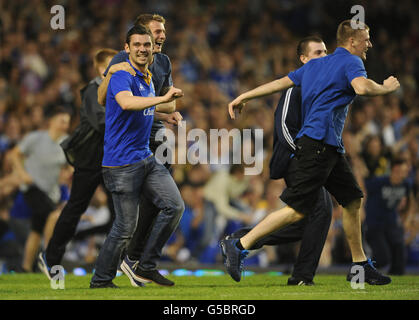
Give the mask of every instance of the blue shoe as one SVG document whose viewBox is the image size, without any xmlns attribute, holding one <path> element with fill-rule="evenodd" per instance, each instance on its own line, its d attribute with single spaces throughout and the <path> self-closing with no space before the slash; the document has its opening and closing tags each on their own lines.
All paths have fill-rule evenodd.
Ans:
<svg viewBox="0 0 419 320">
<path fill-rule="evenodd" d="M 236 244 L 240 239 L 225 239 L 220 241 L 220 245 L 222 252 L 223 258 L 225 258 L 224 261 L 227 271 L 233 279 L 238 283 L 241 279 L 241 272 L 242 274 L 244 260 L 250 252 L 247 250 L 241 250 L 237 248 Z"/>
<path fill-rule="evenodd" d="M 149 283 L 152 281 L 145 280 L 137 277 L 135 273 L 135 271 L 137 267 L 139 261 L 132 261 L 128 258 L 127 254 L 120 265 L 121 270 L 126 274 L 130 281 L 132 286 L 137 287 L 144 287 L 145 283 Z"/>
<path fill-rule="evenodd" d="M 364 281 L 369 284 L 372 285 L 386 285 L 390 283 L 391 283 L 391 278 L 387 276 L 383 275 L 376 269 L 374 265 L 375 261 L 371 261 L 371 259 L 368 259 L 364 264 L 359 267 L 362 267 L 364 271 Z M 351 281 L 352 279 L 356 274 L 351 272 L 353 266 L 357 264 L 353 263 L 351 266 L 351 269 L 347 275 L 347 281 Z"/>
<path fill-rule="evenodd" d="M 53 275 L 51 273 L 51 269 L 52 268 L 48 267 L 45 256 L 45 253 L 41 252 L 40 252 L 38 256 L 37 263 L 39 269 L 46 275 L 49 280 L 52 280 Z"/>
</svg>

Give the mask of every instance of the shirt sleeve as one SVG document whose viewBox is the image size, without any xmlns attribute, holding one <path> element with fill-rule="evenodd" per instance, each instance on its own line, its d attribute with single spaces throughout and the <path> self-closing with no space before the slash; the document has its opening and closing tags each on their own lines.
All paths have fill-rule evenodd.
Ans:
<svg viewBox="0 0 419 320">
<path fill-rule="evenodd" d="M 25 136 L 22 140 L 18 145 L 20 151 L 26 156 L 28 156 L 33 150 L 33 148 L 36 144 L 37 139 L 38 141 L 38 135 L 36 132 L 32 132 Z"/>
<path fill-rule="evenodd" d="M 122 91 L 128 91 L 132 92 L 131 87 L 132 80 L 133 76 L 129 73 L 125 71 L 119 71 L 115 73 L 114 73 L 111 78 L 109 84 L 109 89 L 108 91 L 112 94 L 110 95 L 116 96 L 116 94 Z"/>
<path fill-rule="evenodd" d="M 127 58 L 128 60 L 128 55 L 125 51 L 121 51 L 115 55 L 112 59 L 107 68 L 103 74 L 106 78 L 107 72 L 108 74 L 109 69 L 112 65 L 117 64 L 122 62 L 126 62 Z"/>
<path fill-rule="evenodd" d="M 353 56 L 351 60 L 346 64 L 345 73 L 347 80 L 351 83 L 353 79 L 357 78 L 358 77 L 363 77 L 367 78 L 367 74 L 364 65 L 360 57 Z"/>
<path fill-rule="evenodd" d="M 168 71 L 169 71 L 167 75 L 163 84 L 163 88 L 165 87 L 169 87 L 173 86 L 172 73 L 172 68 L 171 63 L 169 58 L 168 61 Z"/>
<path fill-rule="evenodd" d="M 291 80 L 296 86 L 301 86 L 302 78 L 304 74 L 306 64 L 304 65 L 298 69 L 289 73 L 288 76 Z"/>
</svg>

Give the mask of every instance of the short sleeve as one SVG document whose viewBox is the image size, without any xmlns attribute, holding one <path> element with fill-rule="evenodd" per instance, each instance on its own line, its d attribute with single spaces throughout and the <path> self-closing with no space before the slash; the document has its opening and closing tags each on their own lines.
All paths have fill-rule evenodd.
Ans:
<svg viewBox="0 0 419 320">
<path fill-rule="evenodd" d="M 129 73 L 125 71 L 119 71 L 115 73 L 114 73 L 111 78 L 109 84 L 110 93 L 114 96 L 118 93 L 122 91 L 131 91 L 132 93 L 131 85 L 133 76 Z"/>
<path fill-rule="evenodd" d="M 37 145 L 36 144 L 36 142 L 39 138 L 38 133 L 36 132 L 32 132 L 25 136 L 18 145 L 20 151 L 26 156 L 28 156 L 33 150 L 33 146 Z"/>
<path fill-rule="evenodd" d="M 109 69 L 112 65 L 117 64 L 122 62 L 126 62 L 129 56 L 128 55 L 125 51 L 121 51 L 115 55 L 112 59 L 107 68 L 103 74 L 106 78 L 107 72 L 108 74 Z"/>
<path fill-rule="evenodd" d="M 349 83 L 351 83 L 353 79 L 357 78 L 358 77 L 363 77 L 367 78 L 367 74 L 363 63 L 360 57 L 352 56 L 350 61 L 346 64 L 345 69 L 345 75 Z"/>
<path fill-rule="evenodd" d="M 289 73 L 288 76 L 291 80 L 296 86 L 301 86 L 302 78 L 304 74 L 306 64 L 304 65 L 298 69 Z"/>
</svg>

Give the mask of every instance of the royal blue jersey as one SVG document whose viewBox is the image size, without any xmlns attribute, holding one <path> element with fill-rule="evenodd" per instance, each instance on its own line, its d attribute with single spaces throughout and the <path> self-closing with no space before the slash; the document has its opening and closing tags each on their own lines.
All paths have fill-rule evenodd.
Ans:
<svg viewBox="0 0 419 320">
<path fill-rule="evenodd" d="M 160 53 L 154 53 L 153 56 L 153 62 L 148 68 L 152 75 L 152 80 L 154 85 L 156 97 L 163 95 L 161 91 L 164 88 L 173 86 L 172 75 L 172 68 L 170 60 L 168 56 L 164 54 Z M 105 77 L 109 69 L 113 65 L 121 62 L 125 62 L 128 58 L 128 54 L 123 50 L 114 56 L 104 74 Z M 165 128 L 163 122 L 155 120 L 152 127 L 151 132 L 151 140 L 154 141 L 157 131 Z"/>
<path fill-rule="evenodd" d="M 149 138 L 154 117 L 154 106 L 141 111 L 131 111 L 123 110 L 116 100 L 115 95 L 122 91 L 131 91 L 134 96 L 149 97 L 154 97 L 155 93 L 153 83 L 151 80 L 151 72 L 145 75 L 135 68 L 136 73 L 136 77 L 125 71 L 119 71 L 112 75 L 109 83 L 106 100 L 106 114 L 105 125 L 104 148 L 104 154 L 102 166 L 121 166 L 136 163 L 146 158 L 152 154 L 149 147 Z M 125 60 L 131 64 L 129 59 Z"/>
<path fill-rule="evenodd" d="M 342 47 L 338 47 L 333 54 L 320 58 L 312 59 L 300 68 L 288 74 L 288 76 L 296 86 L 301 86 L 302 90 L 302 109 L 303 125 L 297 136 L 299 138 L 305 135 L 314 139 L 322 141 L 327 144 L 338 147 L 339 152 L 344 153 L 344 148 L 342 140 L 342 133 L 348 110 L 348 106 L 356 96 L 356 94 L 350 82 L 356 77 L 368 77 L 362 61 L 358 56 L 352 55 L 349 51 Z"/>
</svg>

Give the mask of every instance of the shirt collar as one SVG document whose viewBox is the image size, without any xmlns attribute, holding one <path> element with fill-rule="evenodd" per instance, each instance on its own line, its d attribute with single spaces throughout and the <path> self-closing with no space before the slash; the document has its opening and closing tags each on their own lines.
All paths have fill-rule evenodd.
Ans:
<svg viewBox="0 0 419 320">
<path fill-rule="evenodd" d="M 335 53 L 338 54 L 351 54 L 346 48 L 342 47 L 338 47 L 335 49 Z"/>
<path fill-rule="evenodd" d="M 151 81 L 152 74 L 151 73 L 147 68 L 146 74 L 142 73 L 141 71 L 134 67 L 128 57 L 126 61 L 129 63 L 132 68 L 136 71 L 136 75 L 138 75 L 149 85 Z"/>
</svg>

